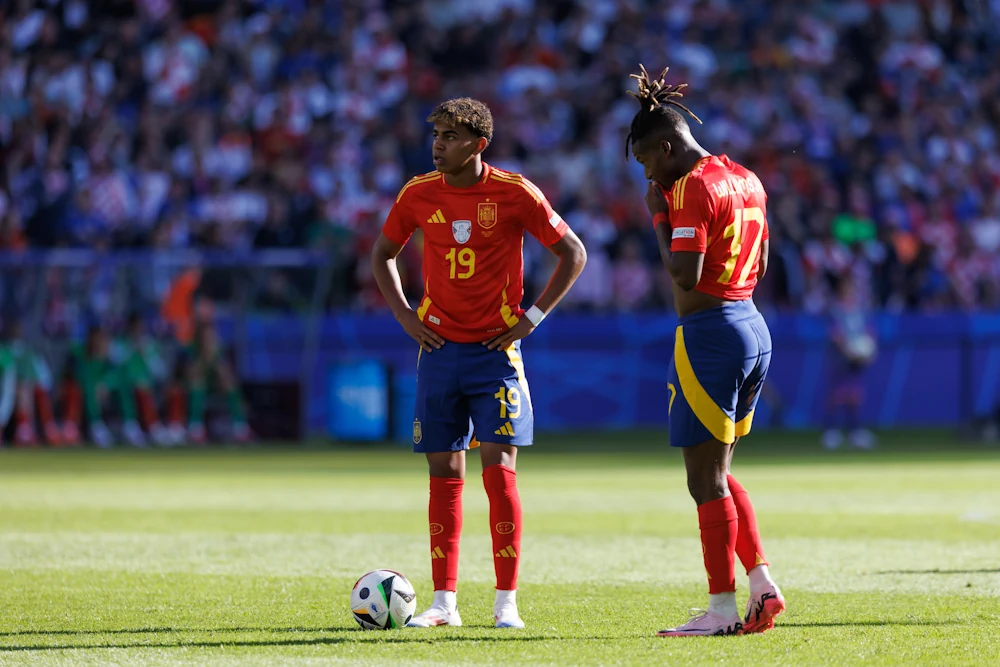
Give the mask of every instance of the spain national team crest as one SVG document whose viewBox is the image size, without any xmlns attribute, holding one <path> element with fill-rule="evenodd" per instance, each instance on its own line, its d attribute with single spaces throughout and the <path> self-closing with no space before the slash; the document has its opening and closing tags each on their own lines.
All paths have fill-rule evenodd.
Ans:
<svg viewBox="0 0 1000 667">
<path fill-rule="evenodd" d="M 496 225 L 498 218 L 498 212 L 497 203 L 487 203 L 478 203 L 478 224 L 484 229 L 489 229 Z"/>
<path fill-rule="evenodd" d="M 413 423 L 413 435 L 412 439 L 414 444 L 419 444 L 422 439 L 422 427 L 419 419 L 415 419 Z"/>
<path fill-rule="evenodd" d="M 456 220 L 452 222 L 452 229 L 453 235 L 456 241 L 461 244 L 468 242 L 471 236 L 471 226 L 472 224 L 470 220 Z"/>
</svg>

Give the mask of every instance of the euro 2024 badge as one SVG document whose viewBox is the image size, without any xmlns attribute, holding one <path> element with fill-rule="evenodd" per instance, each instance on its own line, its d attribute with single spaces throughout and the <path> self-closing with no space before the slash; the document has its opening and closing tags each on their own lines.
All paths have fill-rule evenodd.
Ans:
<svg viewBox="0 0 1000 667">
<path fill-rule="evenodd" d="M 452 222 L 452 229 L 453 235 L 456 241 L 461 244 L 467 243 L 471 237 L 472 222 L 469 220 L 456 220 Z"/>
</svg>

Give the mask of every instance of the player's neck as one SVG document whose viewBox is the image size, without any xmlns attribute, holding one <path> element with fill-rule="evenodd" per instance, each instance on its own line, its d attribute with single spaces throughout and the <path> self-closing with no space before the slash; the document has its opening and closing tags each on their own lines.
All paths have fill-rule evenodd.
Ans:
<svg viewBox="0 0 1000 667">
<path fill-rule="evenodd" d="M 689 173 L 702 159 L 712 154 L 696 143 L 687 145 L 683 146 L 679 158 L 679 162 L 684 174 Z"/>
<path fill-rule="evenodd" d="M 485 166 L 481 160 L 475 160 L 458 172 L 444 175 L 444 179 L 447 184 L 453 187 L 460 188 L 465 188 L 475 186 L 481 179 Z"/>
</svg>

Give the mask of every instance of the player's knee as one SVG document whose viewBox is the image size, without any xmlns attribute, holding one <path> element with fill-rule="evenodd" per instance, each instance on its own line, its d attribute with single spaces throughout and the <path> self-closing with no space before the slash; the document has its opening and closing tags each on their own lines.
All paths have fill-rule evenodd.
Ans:
<svg viewBox="0 0 1000 667">
<path fill-rule="evenodd" d="M 517 448 L 512 445 L 506 445 L 495 443 L 481 443 L 480 448 L 480 458 L 484 469 L 494 465 L 502 465 L 512 470 L 516 468 L 516 460 Z"/>
<path fill-rule="evenodd" d="M 464 452 L 451 452 L 442 454 L 429 454 L 427 457 L 430 477 L 437 477 L 459 479 L 464 479 L 465 473 L 465 467 Z"/>
<path fill-rule="evenodd" d="M 710 470 L 703 473 L 688 474 L 688 490 L 694 501 L 699 505 L 722 498 L 727 494 L 728 486 L 725 476 L 714 470 Z"/>
</svg>

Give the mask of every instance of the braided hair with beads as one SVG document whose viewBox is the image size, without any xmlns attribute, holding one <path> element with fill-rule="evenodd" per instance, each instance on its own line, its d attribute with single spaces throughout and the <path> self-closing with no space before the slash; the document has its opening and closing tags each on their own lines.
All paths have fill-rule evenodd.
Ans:
<svg viewBox="0 0 1000 667">
<path fill-rule="evenodd" d="M 697 122 L 702 123 L 701 119 L 678 100 L 683 97 L 682 89 L 688 86 L 685 82 L 669 86 L 664 79 L 670 67 L 664 68 L 658 79 L 654 80 L 649 75 L 644 66 L 640 64 L 641 73 L 629 75 L 637 81 L 637 91 L 626 91 L 636 98 L 641 107 L 632 119 L 625 145 L 626 159 L 628 159 L 630 147 L 656 130 L 667 128 L 678 130 L 687 129 L 687 122 L 676 109 L 682 110 Z"/>
</svg>

